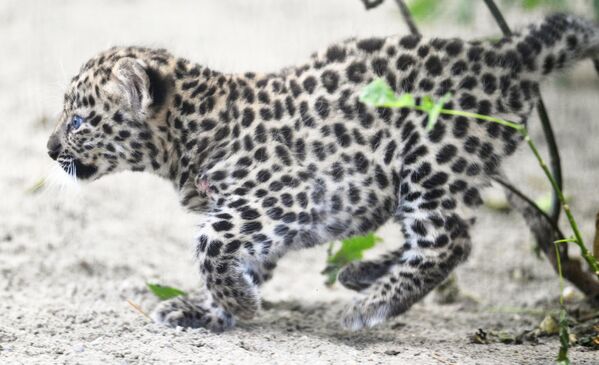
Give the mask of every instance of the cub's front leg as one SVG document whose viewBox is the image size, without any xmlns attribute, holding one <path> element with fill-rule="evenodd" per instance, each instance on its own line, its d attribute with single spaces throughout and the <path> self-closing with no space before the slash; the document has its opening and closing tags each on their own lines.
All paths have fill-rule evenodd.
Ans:
<svg viewBox="0 0 599 365">
<path fill-rule="evenodd" d="M 272 239 L 265 234 L 263 225 L 250 207 L 241 211 L 227 207 L 222 201 L 222 206 L 203 214 L 195 244 L 195 255 L 198 262 L 203 283 L 200 295 L 189 298 L 177 298 L 161 303 L 153 313 L 153 318 L 158 322 L 174 327 L 203 327 L 218 332 L 234 326 L 234 318 L 251 319 L 259 309 L 260 305 L 258 286 L 270 277 L 270 272 L 275 266 L 275 261 L 270 259 L 271 255 Z"/>
</svg>

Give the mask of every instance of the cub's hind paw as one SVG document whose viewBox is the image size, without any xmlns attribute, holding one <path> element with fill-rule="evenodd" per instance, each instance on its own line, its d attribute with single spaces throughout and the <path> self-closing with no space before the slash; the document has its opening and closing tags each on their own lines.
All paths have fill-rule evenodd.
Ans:
<svg viewBox="0 0 599 365">
<path fill-rule="evenodd" d="M 342 326 L 349 330 L 356 331 L 365 328 L 371 328 L 387 320 L 390 316 L 390 308 L 389 304 L 381 301 L 373 302 L 366 299 L 361 299 L 356 301 L 347 307 L 342 316 Z"/>
<path fill-rule="evenodd" d="M 213 332 L 221 332 L 234 326 L 234 318 L 228 313 L 216 305 L 206 300 L 196 300 L 188 298 L 179 298 L 181 297 L 161 302 L 154 310 L 150 317 L 157 323 L 172 327 L 206 328 Z"/>
</svg>

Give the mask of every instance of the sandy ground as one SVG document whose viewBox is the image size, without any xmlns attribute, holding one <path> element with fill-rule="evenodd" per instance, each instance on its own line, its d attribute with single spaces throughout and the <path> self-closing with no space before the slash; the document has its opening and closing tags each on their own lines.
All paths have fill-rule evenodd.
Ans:
<svg viewBox="0 0 599 365">
<path fill-rule="evenodd" d="M 144 288 L 147 281 L 157 281 L 193 291 L 197 278 L 190 247 L 195 218 L 183 212 L 169 183 L 152 176 L 125 172 L 80 188 L 63 191 L 52 190 L 34 194 L 26 191 L 52 169 L 44 148 L 56 114 L 60 110 L 63 87 L 85 59 L 108 46 L 134 44 L 166 47 L 175 52 L 224 71 L 273 70 L 303 60 L 312 51 L 349 36 L 405 32 L 393 2 L 367 14 L 357 0 L 329 0 L 209 1 L 81 1 L 69 0 L 41 1 L 1 0 L 0 9 L 0 255 L 0 364 L 140 364 L 233 363 L 324 364 L 328 363 L 463 364 L 551 364 L 558 348 L 557 338 L 541 338 L 538 345 L 471 344 L 470 338 L 477 330 L 514 332 L 536 327 L 542 317 L 521 313 L 523 308 L 542 310 L 557 299 L 558 281 L 547 263 L 533 257 L 529 233 L 517 215 L 481 210 L 472 258 L 458 270 L 459 286 L 476 301 L 440 306 L 429 298 L 404 315 L 379 328 L 356 333 L 345 332 L 338 324 L 338 312 L 353 294 L 339 287 L 326 288 L 319 272 L 324 266 L 325 247 L 291 254 L 281 262 L 273 280 L 262 288 L 268 304 L 259 317 L 219 336 L 202 330 L 167 329 L 153 324 L 127 304 L 127 298 L 149 312 L 158 301 Z M 597 115 L 598 82 L 588 64 L 548 84 L 544 91 L 562 149 L 567 189 L 586 238 L 593 234 L 592 218 L 599 206 L 596 183 L 599 179 L 599 126 Z M 533 159 L 524 150 L 508 164 L 509 175 L 526 191 L 537 197 L 548 189 Z M 481 8 L 477 22 L 468 29 L 440 25 L 424 27 L 427 34 L 479 36 L 497 34 L 490 19 Z M 570 352 L 575 364 L 599 364 L 599 354 L 578 346 Z M 402 241 L 396 227 L 386 227 L 381 234 L 390 248 Z M 532 122 L 533 137 L 541 138 L 539 124 Z"/>
</svg>

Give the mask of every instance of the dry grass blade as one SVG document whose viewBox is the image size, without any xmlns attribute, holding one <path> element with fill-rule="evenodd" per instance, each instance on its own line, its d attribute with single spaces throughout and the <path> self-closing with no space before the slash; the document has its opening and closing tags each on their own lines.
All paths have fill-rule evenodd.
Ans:
<svg viewBox="0 0 599 365">
<path fill-rule="evenodd" d="M 151 322 L 152 322 L 152 320 L 150 316 L 146 313 L 141 308 L 140 306 L 132 302 L 131 300 L 127 299 L 126 298 L 127 303 L 134 309 L 145 317 Z"/>
</svg>

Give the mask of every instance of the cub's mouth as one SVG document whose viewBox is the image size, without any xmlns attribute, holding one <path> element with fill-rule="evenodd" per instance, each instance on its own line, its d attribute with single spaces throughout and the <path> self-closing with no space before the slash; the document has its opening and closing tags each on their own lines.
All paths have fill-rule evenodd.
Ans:
<svg viewBox="0 0 599 365">
<path fill-rule="evenodd" d="M 88 179 L 94 175 L 98 170 L 96 166 L 92 165 L 88 165 L 83 163 L 79 160 L 74 158 L 67 162 L 61 162 L 60 164 L 63 170 L 68 174 L 82 180 Z"/>
<path fill-rule="evenodd" d="M 96 166 L 83 164 L 79 160 L 75 159 L 74 161 L 75 169 L 75 176 L 80 179 L 87 179 L 94 175 L 97 171 L 98 170 Z"/>
</svg>

